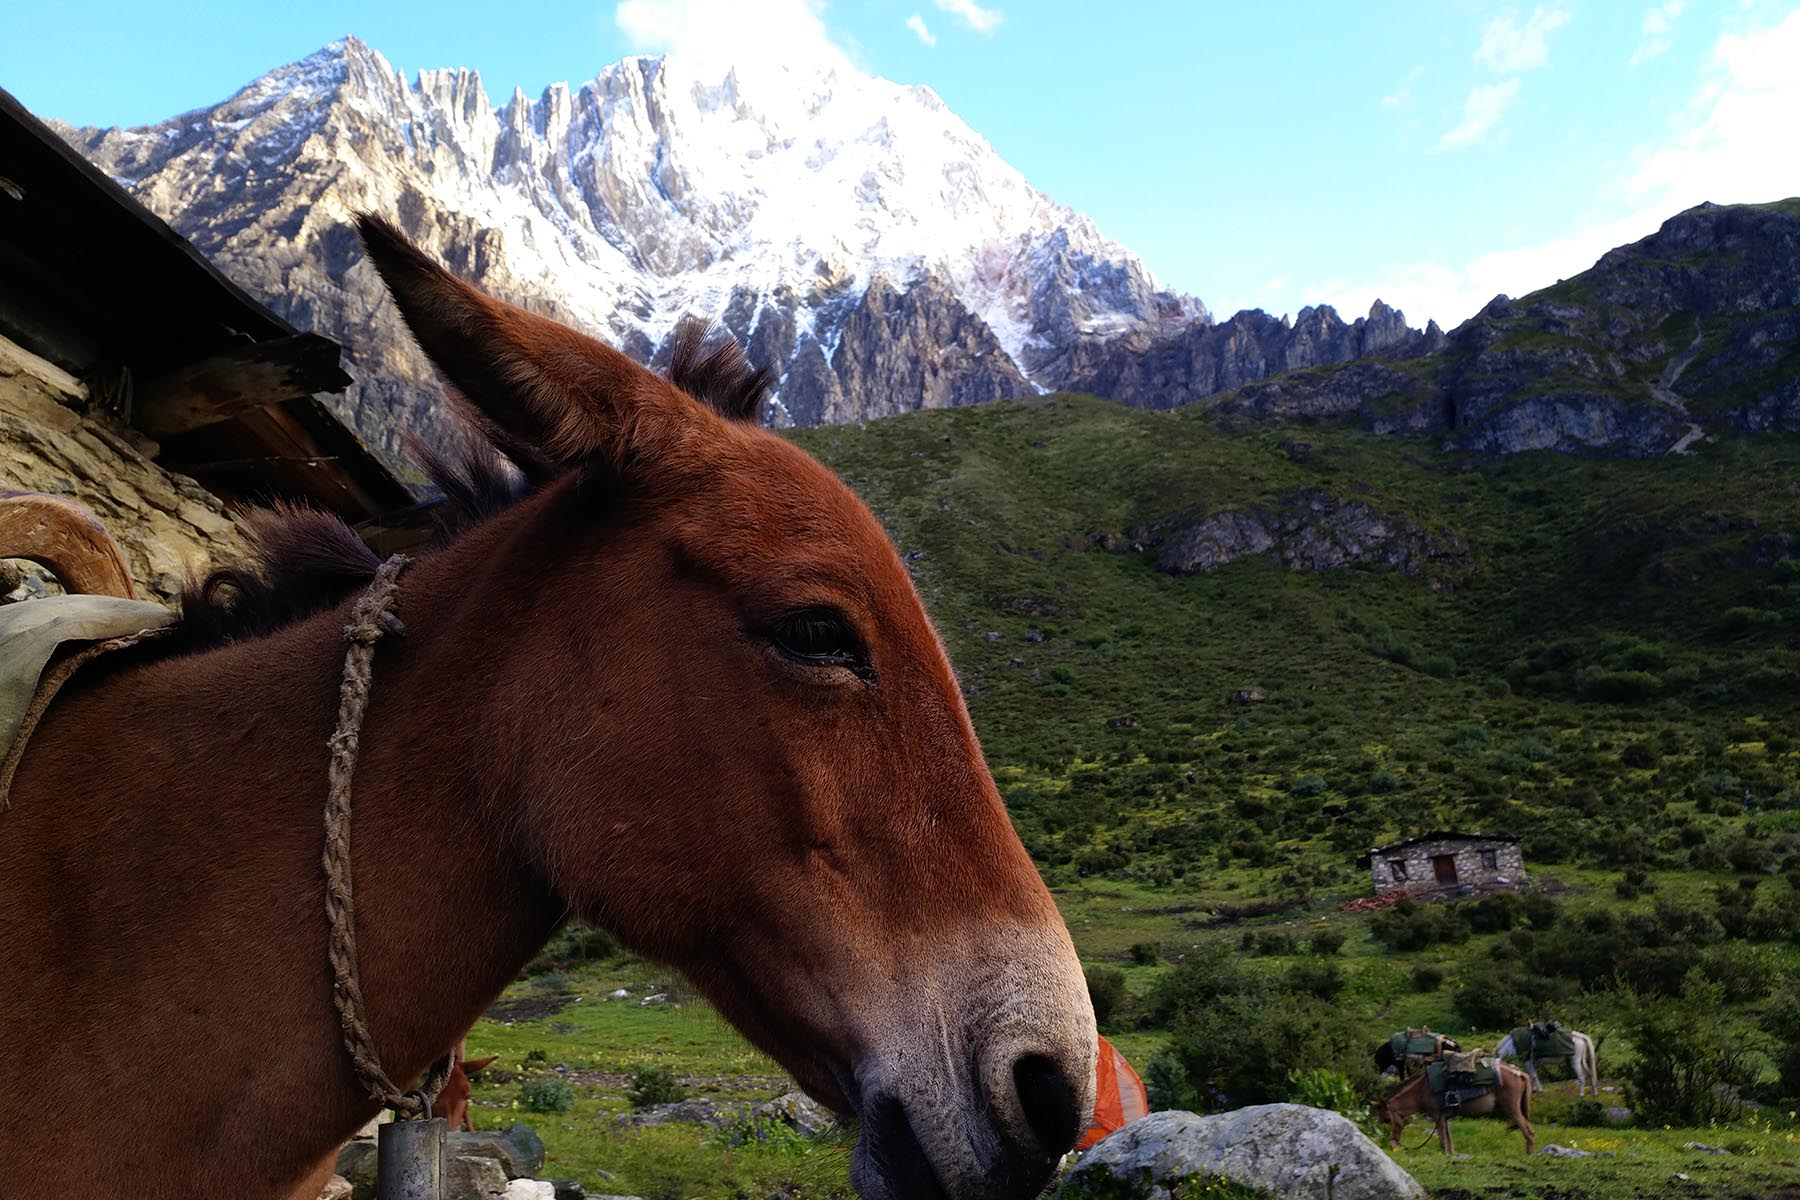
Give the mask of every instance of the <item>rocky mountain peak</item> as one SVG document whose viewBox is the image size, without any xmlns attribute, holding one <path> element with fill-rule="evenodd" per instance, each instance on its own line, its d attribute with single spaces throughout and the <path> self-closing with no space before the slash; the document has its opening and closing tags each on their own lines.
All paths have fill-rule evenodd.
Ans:
<svg viewBox="0 0 1800 1200">
<path fill-rule="evenodd" d="M 247 287 L 293 320 L 344 340 L 362 382 L 345 397 L 345 412 L 371 440 L 393 449 L 402 423 L 437 424 L 437 384 L 392 317 L 345 223 L 360 208 L 387 213 L 426 248 L 491 292 L 554 314 L 650 360 L 685 312 L 710 316 L 775 358 L 784 410 L 829 419 L 1063 386 L 1094 348 L 1139 331 L 1160 332 L 1207 316 L 1198 301 L 1164 290 L 1139 260 L 1081 216 L 1038 192 L 931 91 L 865 75 L 842 63 L 708 66 L 673 57 L 635 56 L 610 65 L 580 85 L 551 84 L 534 100 L 520 89 L 496 109 L 473 69 L 422 70 L 411 82 L 369 45 L 348 37 L 258 79 L 220 103 L 143 129 L 65 130 L 65 135 Z M 925 330 L 955 331 L 969 380 L 940 379 L 927 394 L 883 347 L 842 345 L 853 314 L 881 310 L 855 327 L 928 352 Z M 911 303 L 863 299 L 878 276 Z"/>
</svg>

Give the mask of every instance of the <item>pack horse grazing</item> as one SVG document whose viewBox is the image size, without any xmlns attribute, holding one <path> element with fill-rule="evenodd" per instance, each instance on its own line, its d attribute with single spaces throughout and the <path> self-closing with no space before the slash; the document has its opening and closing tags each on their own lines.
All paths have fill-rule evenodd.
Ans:
<svg viewBox="0 0 1800 1200">
<path fill-rule="evenodd" d="M 893 548 L 870 512 L 833 473 L 752 419 L 765 386 L 733 344 L 706 353 L 697 326 L 681 331 L 668 379 L 555 322 L 491 300 L 442 270 L 381 220 L 362 219 L 362 241 L 417 339 L 497 446 L 429 464 L 454 516 L 439 547 L 396 574 L 335 519 L 294 511 L 263 523 L 255 559 L 193 589 L 171 634 L 97 659 L 67 683 L 32 735 L 0 823 L 0 1045 L 32 1048 L 33 1102 L 0 1115 L 0 1161 L 43 1194 L 272 1200 L 317 1186 L 339 1144 L 379 1110 L 345 1046 L 327 954 L 321 811 L 349 636 L 373 661 L 353 770 L 354 963 L 378 1068 L 404 1085 L 452 1046 L 569 914 L 682 971 L 722 1014 L 823 1103 L 862 1122 L 850 1174 L 863 1197 L 1021 1198 L 1036 1195 L 1093 1110 L 1097 1031 L 1068 931 L 1007 819 L 941 645 Z"/>
<path fill-rule="evenodd" d="M 1497 1060 L 1489 1060 L 1493 1074 L 1492 1085 L 1459 1088 L 1454 1084 L 1441 1087 L 1440 1073 L 1445 1064 L 1436 1062 L 1401 1084 L 1385 1099 L 1372 1103 L 1377 1119 L 1389 1124 L 1389 1148 L 1399 1150 L 1404 1122 L 1413 1115 L 1424 1114 L 1433 1121 L 1441 1150 L 1446 1156 L 1455 1153 L 1449 1120 L 1453 1116 L 1505 1116 L 1523 1135 L 1527 1157 L 1535 1151 L 1535 1131 L 1530 1121 L 1531 1093 L 1528 1078 L 1522 1070 Z"/>
<path fill-rule="evenodd" d="M 1599 1079 L 1595 1044 L 1590 1036 L 1551 1020 L 1527 1025 L 1511 1031 L 1497 1046 L 1495 1056 L 1503 1059 L 1516 1058 L 1521 1059 L 1535 1092 L 1543 1092 L 1543 1086 L 1537 1068 L 1539 1062 L 1562 1061 L 1567 1063 L 1576 1079 L 1578 1097 L 1590 1093 L 1599 1096 Z"/>
</svg>

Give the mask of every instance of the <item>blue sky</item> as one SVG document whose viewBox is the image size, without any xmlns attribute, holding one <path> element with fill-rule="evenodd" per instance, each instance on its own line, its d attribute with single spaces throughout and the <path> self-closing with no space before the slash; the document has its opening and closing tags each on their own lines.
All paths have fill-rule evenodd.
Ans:
<svg viewBox="0 0 1800 1200">
<path fill-rule="evenodd" d="M 421 67 L 474 66 L 499 102 L 517 85 L 534 97 L 552 80 L 580 81 L 627 53 L 661 50 L 710 55 L 847 53 L 865 71 L 931 87 L 1034 183 L 1139 253 L 1165 283 L 1197 295 L 1222 316 L 1248 305 L 1285 313 L 1322 300 L 1359 313 L 1378 295 L 1422 320 L 1460 321 L 1498 290 L 1518 294 L 1585 268 L 1607 247 L 1649 233 L 1663 217 L 1701 200 L 1760 202 L 1800 191 L 1800 0 L 1674 0 L 1273 5 L 987 0 L 541 0 L 511 8 L 462 0 L 158 5 L 100 0 L 11 6 L 0 18 L 0 83 L 40 114 L 83 124 L 143 124 L 219 100 L 264 71 L 353 32 L 410 73 Z"/>
</svg>

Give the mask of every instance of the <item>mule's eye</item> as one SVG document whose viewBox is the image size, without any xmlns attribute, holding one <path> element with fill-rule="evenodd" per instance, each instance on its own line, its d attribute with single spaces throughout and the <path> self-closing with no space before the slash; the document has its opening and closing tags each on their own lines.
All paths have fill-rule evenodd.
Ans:
<svg viewBox="0 0 1800 1200">
<path fill-rule="evenodd" d="M 866 650 L 856 631 L 842 615 L 830 609 L 806 609 L 783 616 L 764 631 L 764 636 L 786 657 L 807 665 L 841 667 L 850 670 L 866 681 L 873 675 Z"/>
</svg>

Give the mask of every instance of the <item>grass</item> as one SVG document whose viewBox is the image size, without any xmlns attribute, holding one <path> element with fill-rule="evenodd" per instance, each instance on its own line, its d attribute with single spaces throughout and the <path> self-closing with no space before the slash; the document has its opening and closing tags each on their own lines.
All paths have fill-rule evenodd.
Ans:
<svg viewBox="0 0 1800 1200">
<path fill-rule="evenodd" d="M 1371 938 L 1368 916 L 1338 910 L 1370 885 L 1353 860 L 1371 845 L 1429 828 L 1475 828 L 1522 837 L 1531 878 L 1563 893 L 1565 913 L 1647 914 L 1657 897 L 1709 911 L 1713 889 L 1753 877 L 1771 903 L 1800 880 L 1800 574 L 1800 438 L 1723 441 L 1686 458 L 1601 463 L 1533 453 L 1499 461 L 1439 453 L 1430 443 L 1326 428 L 1239 428 L 1198 411 L 1143 413 L 1084 397 L 1058 396 L 792 434 L 861 492 L 889 528 L 946 640 L 999 786 L 1088 963 L 1119 968 L 1139 1003 L 1182 957 L 1214 945 L 1236 952 L 1244 931 L 1344 932 L 1337 1018 L 1371 1047 L 1393 1029 L 1419 1023 L 1493 1044 L 1504 1029 L 1467 1030 L 1452 1003 L 1458 986 L 1497 953 L 1506 934 L 1396 955 Z M 521 981 L 471 1035 L 469 1049 L 516 1073 L 533 1050 L 569 1075 L 579 1100 L 570 1114 L 521 1114 L 517 1079 L 480 1081 L 473 1113 L 483 1126 L 529 1120 L 547 1141 L 553 1174 L 577 1176 L 593 1190 L 660 1197 L 845 1194 L 846 1143 L 741 1145 L 695 1128 L 619 1129 L 629 1073 L 651 1063 L 669 1068 L 695 1091 L 746 1104 L 786 1088 L 779 1072 L 658 969 L 615 958 Z M 1618 1142 L 1617 1158 L 1525 1161 L 1515 1133 L 1497 1122 L 1458 1122 L 1459 1160 L 1404 1150 L 1399 1160 L 1439 1194 L 1572 1200 L 1797 1194 L 1796 1128 L 1784 1109 L 1766 1109 L 1725 1130 L 1562 1129 L 1556 1095 L 1542 1106 L 1540 1142 Z M 1300 574 L 1255 557 L 1194 577 L 1170 577 L 1133 546 L 1160 522 L 1234 507 L 1271 506 L 1306 488 L 1361 502 L 1466 542 L 1474 572 L 1441 586 L 1370 566 Z M 1800 975 L 1800 948 L 1781 942 L 1751 947 L 1776 989 L 1733 1010 L 1751 1021 Z M 1138 1004 L 1107 1032 L 1142 1069 L 1170 1035 L 1142 1024 Z M 1616 1037 L 1601 1044 L 1602 1072 L 1614 1078 L 1631 1049 Z M 1255 969 L 1278 974 L 1310 959 L 1303 954 L 1250 957 Z M 1627 870 L 1640 871 L 1655 893 L 1626 900 L 1615 889 Z M 1416 990 L 1412 973 L 1429 964 L 1448 974 L 1437 990 Z M 1715 1158 L 1684 1149 L 1695 1140 L 1741 1149 Z M 1131 962 L 1132 945 L 1158 943 L 1159 962 Z M 674 1004 L 638 1005 L 652 991 L 669 992 Z"/>
</svg>

